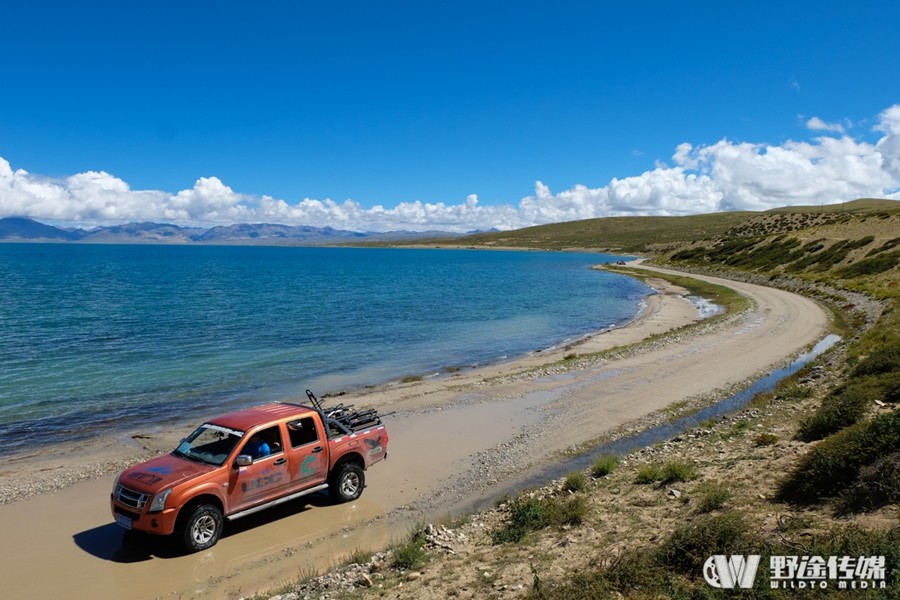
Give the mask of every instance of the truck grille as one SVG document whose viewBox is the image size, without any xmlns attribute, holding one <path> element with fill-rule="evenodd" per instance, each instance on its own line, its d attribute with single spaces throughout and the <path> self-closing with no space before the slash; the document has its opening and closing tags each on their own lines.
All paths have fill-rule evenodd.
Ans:
<svg viewBox="0 0 900 600">
<path fill-rule="evenodd" d="M 143 510 L 146 503 L 149 498 L 149 494 L 145 494 L 131 490 L 121 485 L 116 485 L 115 496 L 116 501 L 139 511 Z"/>
<path fill-rule="evenodd" d="M 136 522 L 141 518 L 141 514 L 126 510 L 116 505 L 113 507 L 114 513 L 123 515 L 129 518 L 134 522 Z"/>
</svg>

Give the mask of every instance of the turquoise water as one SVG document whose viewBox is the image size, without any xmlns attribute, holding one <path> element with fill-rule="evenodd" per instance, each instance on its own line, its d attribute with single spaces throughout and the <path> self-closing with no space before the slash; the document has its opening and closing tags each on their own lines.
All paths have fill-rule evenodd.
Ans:
<svg viewBox="0 0 900 600">
<path fill-rule="evenodd" d="M 0 436 L 8 449 L 42 443 L 55 433 L 77 437 L 103 430 L 159 424 L 197 412 L 233 408 L 264 401 L 302 396 L 307 387 L 319 394 L 493 362 L 552 346 L 633 318 L 649 288 L 632 279 L 589 269 L 590 265 L 618 258 L 607 255 L 568 253 L 326 248 L 0 244 Z"/>
</svg>

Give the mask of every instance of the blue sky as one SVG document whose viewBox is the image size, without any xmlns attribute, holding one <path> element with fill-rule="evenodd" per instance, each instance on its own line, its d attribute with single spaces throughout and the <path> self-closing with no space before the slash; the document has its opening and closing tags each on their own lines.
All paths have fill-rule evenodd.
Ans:
<svg viewBox="0 0 900 600">
<path fill-rule="evenodd" d="M 677 214 L 842 201 L 863 195 L 894 197 L 900 188 L 900 6 L 895 2 L 684 3 L 520 2 L 112 2 L 58 3 L 35 0 L 4 7 L 0 52 L 6 59 L 0 99 L 0 216 L 22 214 L 49 221 L 91 224 L 143 219 L 198 224 L 248 220 L 335 226 L 359 230 L 508 228 L 558 220 L 618 214 Z"/>
</svg>

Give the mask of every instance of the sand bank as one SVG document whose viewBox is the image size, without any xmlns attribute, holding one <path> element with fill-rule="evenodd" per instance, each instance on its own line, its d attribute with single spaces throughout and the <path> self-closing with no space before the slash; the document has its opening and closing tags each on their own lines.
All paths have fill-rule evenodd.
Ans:
<svg viewBox="0 0 900 600">
<path fill-rule="evenodd" d="M 678 288 L 659 280 L 648 281 L 660 292 L 648 298 L 645 312 L 630 325 L 506 363 L 442 377 L 357 391 L 340 400 L 398 412 L 389 421 L 391 459 L 370 470 L 366 494 L 352 505 L 332 506 L 320 498 L 269 511 L 229 526 L 222 541 L 208 552 L 180 557 L 166 544 L 153 543 L 134 548 L 123 545 L 122 531 L 110 522 L 107 501 L 115 470 L 121 463 L 171 448 L 190 426 L 164 431 L 136 431 L 131 434 L 12 458 L 0 473 L 0 487 L 13 490 L 32 485 L 37 490 L 53 488 L 57 483 L 90 477 L 52 493 L 45 493 L 0 507 L 0 521 L 10 548 L 20 549 L 6 560 L 3 587 L 15 597 L 53 594 L 70 596 L 77 589 L 89 598 L 238 597 L 298 575 L 303 568 L 320 567 L 358 548 L 375 548 L 403 535 L 408 523 L 447 513 L 497 489 L 534 465 L 553 459 L 558 453 L 670 405 L 739 382 L 777 365 L 822 336 L 828 317 L 813 301 L 779 290 L 697 276 L 738 290 L 752 300 L 755 308 L 720 325 L 679 334 L 675 343 L 654 344 L 618 357 L 596 357 L 557 364 L 565 355 L 586 355 L 629 344 L 694 321 L 698 313 Z M 55 567 L 52 580 L 44 575 L 49 558 Z"/>
</svg>

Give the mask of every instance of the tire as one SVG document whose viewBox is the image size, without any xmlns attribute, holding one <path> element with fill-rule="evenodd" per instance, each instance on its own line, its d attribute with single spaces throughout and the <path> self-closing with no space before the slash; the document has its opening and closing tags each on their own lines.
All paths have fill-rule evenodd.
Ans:
<svg viewBox="0 0 900 600">
<path fill-rule="evenodd" d="M 217 507 L 209 504 L 200 504 L 189 509 L 183 521 L 181 532 L 182 543 L 189 552 L 198 552 L 209 548 L 215 545 L 221 536 L 224 524 L 223 514 Z"/>
<path fill-rule="evenodd" d="M 329 493 L 337 502 L 342 503 L 353 501 L 360 496 L 365 486 L 365 477 L 364 470 L 358 464 L 351 462 L 347 462 L 338 467 L 338 468 L 329 481 Z"/>
</svg>

